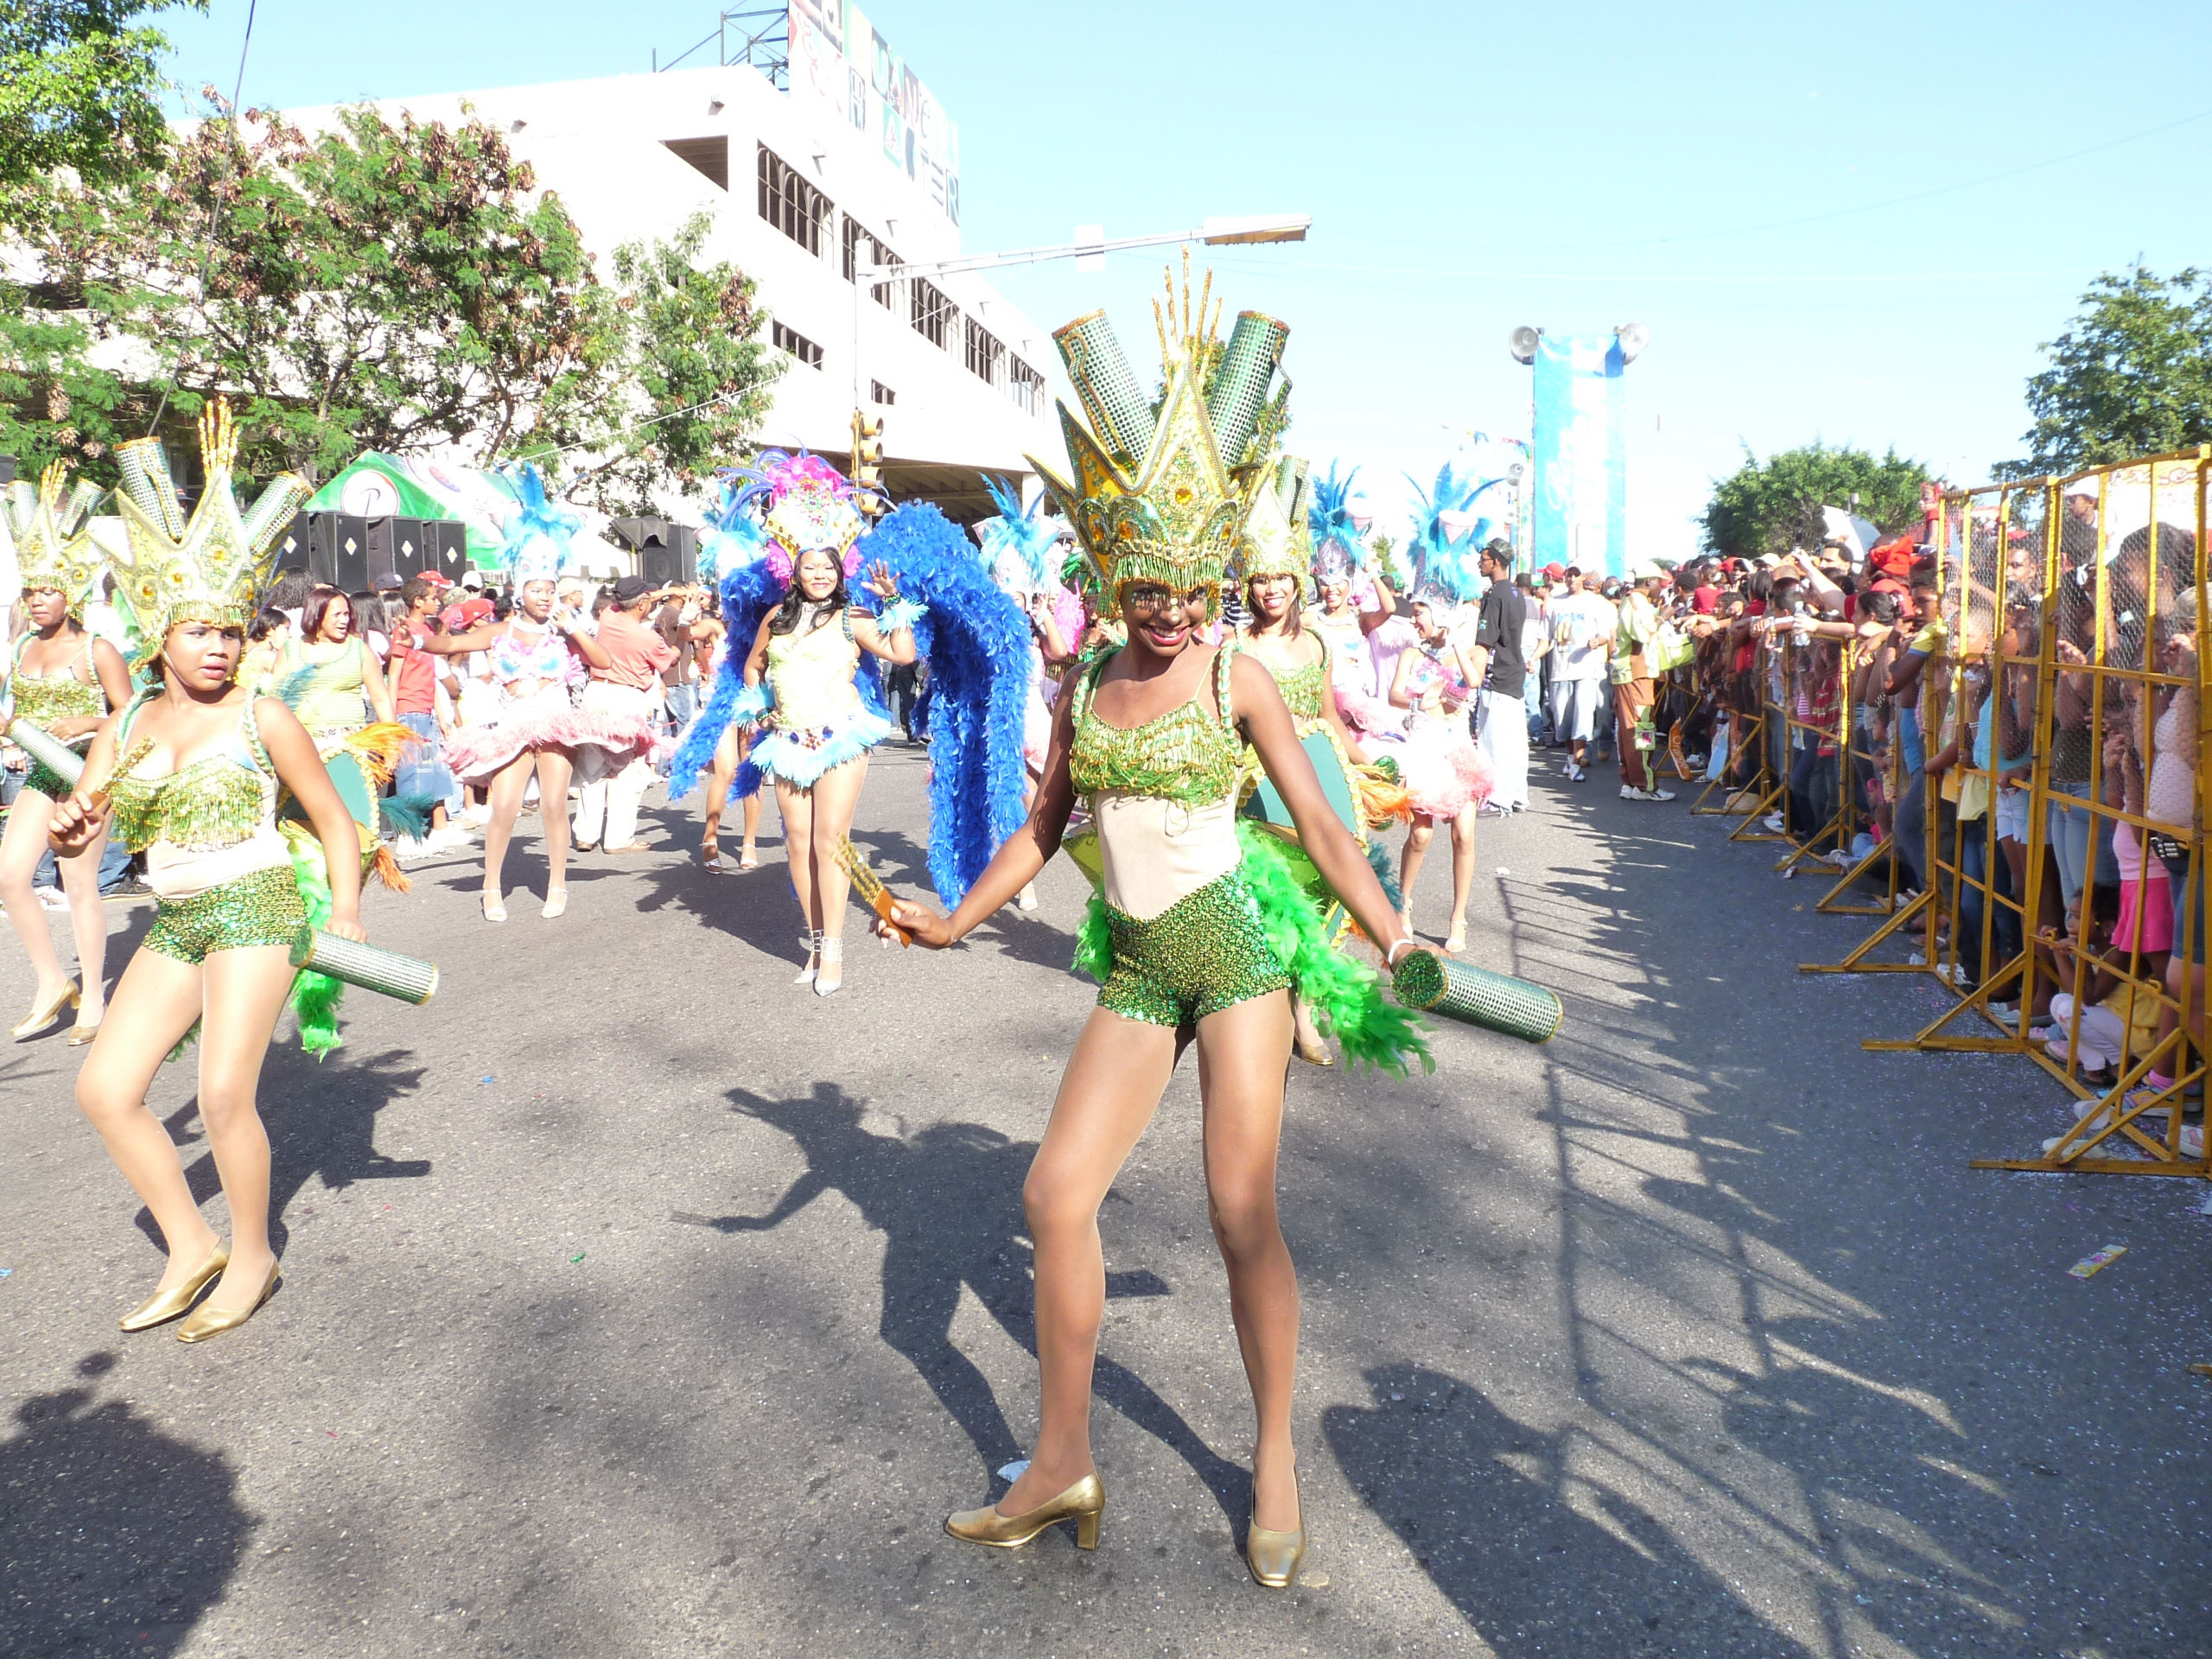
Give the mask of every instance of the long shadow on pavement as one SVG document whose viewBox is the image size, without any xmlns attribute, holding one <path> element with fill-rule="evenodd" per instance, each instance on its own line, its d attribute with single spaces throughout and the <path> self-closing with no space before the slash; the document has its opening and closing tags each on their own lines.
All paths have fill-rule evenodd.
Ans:
<svg viewBox="0 0 2212 1659">
<path fill-rule="evenodd" d="M 65 1654 L 122 1652 L 165 1656 L 182 1649 L 206 1611 L 222 1599 L 256 1523 L 237 1502 L 237 1478 L 222 1457 L 175 1439 L 121 1400 L 98 1401 L 91 1387 L 76 1386 L 29 1398 L 16 1409 L 16 1432 L 0 1442 L 0 1560 L 7 1564 L 0 1580 L 0 1651 L 29 1659 Z M 90 1382 L 113 1368 L 115 1356 L 100 1351 L 79 1362 L 77 1374 Z"/>
<path fill-rule="evenodd" d="M 1036 1147 L 974 1123 L 937 1123 L 908 1135 L 874 1133 L 861 1126 L 862 1105 L 825 1081 L 810 1096 L 774 1100 L 741 1090 L 731 1091 L 734 1109 L 790 1134 L 807 1160 L 808 1168 L 766 1215 L 707 1217 L 678 1211 L 672 1219 L 730 1235 L 774 1229 L 827 1192 L 842 1192 L 887 1239 L 880 1332 L 885 1342 L 909 1361 L 971 1440 L 988 1471 L 1024 1456 L 986 1377 L 951 1340 L 950 1329 L 963 1286 L 970 1290 L 1012 1338 L 1034 1357 L 1033 1301 L 1020 1192 Z M 1186 1459 L 1234 1522 L 1241 1519 L 1249 1478 L 1241 1466 L 1217 1456 L 1181 1416 L 1143 1380 L 1102 1353 L 1094 1378 L 1097 1397 Z M 1109 1299 L 1173 1294 L 1155 1274 L 1139 1271 L 1108 1274 Z"/>
</svg>

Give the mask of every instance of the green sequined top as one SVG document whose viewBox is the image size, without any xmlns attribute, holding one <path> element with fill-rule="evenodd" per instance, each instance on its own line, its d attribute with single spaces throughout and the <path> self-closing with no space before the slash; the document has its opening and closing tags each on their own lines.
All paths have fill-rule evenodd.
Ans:
<svg viewBox="0 0 2212 1659">
<path fill-rule="evenodd" d="M 1230 666 L 1236 651 L 1233 644 L 1223 646 L 1214 664 L 1218 715 L 1208 711 L 1200 695 L 1135 728 L 1113 728 L 1095 715 L 1091 707 L 1097 683 L 1114 653 L 1101 658 L 1078 682 L 1070 768 L 1076 791 L 1087 797 L 1113 791 L 1199 805 L 1224 799 L 1235 789 L 1243 744 L 1235 727 L 1230 696 Z"/>
<path fill-rule="evenodd" d="M 105 694 L 95 677 L 90 683 L 77 677 L 73 668 L 44 677 L 28 675 L 21 668 L 23 652 L 34 636 L 27 633 L 17 645 L 9 683 L 13 691 L 15 716 L 46 730 L 58 721 L 104 718 L 108 711 Z M 93 639 L 87 635 L 83 658 L 89 671 L 92 660 Z"/>
<path fill-rule="evenodd" d="M 127 712 L 117 735 L 117 747 L 125 759 L 108 786 L 114 813 L 112 832 L 135 853 L 161 841 L 187 851 L 216 851 L 248 841 L 264 823 L 274 822 L 278 782 L 255 724 L 253 698 L 248 698 L 233 744 L 156 779 L 137 776 L 134 768 L 144 756 L 129 748 L 129 734 L 143 697 Z"/>
<path fill-rule="evenodd" d="M 1301 723 L 1324 718 L 1324 696 L 1329 694 L 1331 681 L 1325 639 L 1320 659 L 1288 671 L 1281 669 L 1255 652 L 1255 658 L 1269 670 L 1294 720 Z"/>
</svg>

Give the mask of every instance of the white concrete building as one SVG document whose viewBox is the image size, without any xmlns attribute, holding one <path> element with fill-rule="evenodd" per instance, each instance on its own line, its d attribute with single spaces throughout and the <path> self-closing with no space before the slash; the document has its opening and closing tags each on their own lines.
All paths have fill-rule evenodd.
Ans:
<svg viewBox="0 0 2212 1659">
<path fill-rule="evenodd" d="M 1046 362 L 1057 361 L 1049 335 L 976 275 L 912 279 L 863 291 L 847 274 L 858 264 L 946 260 L 960 254 L 957 190 L 896 168 L 872 132 L 856 130 L 827 102 L 779 89 L 760 69 L 739 64 L 376 102 L 384 114 L 454 124 L 471 113 L 505 133 L 516 154 L 533 164 L 540 189 L 557 194 L 607 276 L 616 245 L 666 236 L 702 207 L 714 221 L 702 260 L 728 260 L 753 278 L 776 344 L 791 358 L 759 441 L 848 460 L 855 401 L 884 419 L 885 477 L 896 498 L 928 497 L 963 519 L 990 512 L 980 480 L 987 470 L 1033 488 L 1025 450 L 1050 455 L 1058 442 Z M 303 128 L 334 125 L 334 110 L 287 111 Z"/>
</svg>

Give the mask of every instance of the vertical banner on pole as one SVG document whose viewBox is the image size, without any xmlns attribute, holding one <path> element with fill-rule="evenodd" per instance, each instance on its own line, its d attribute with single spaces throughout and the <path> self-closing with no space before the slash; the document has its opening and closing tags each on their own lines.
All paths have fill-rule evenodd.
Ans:
<svg viewBox="0 0 2212 1659">
<path fill-rule="evenodd" d="M 1618 575 L 1627 563 L 1624 370 L 1626 363 L 1618 341 L 1613 335 L 1555 336 L 1546 334 L 1538 342 L 1534 365 L 1534 461 L 1533 537 L 1536 565 L 1555 562 Z"/>
</svg>

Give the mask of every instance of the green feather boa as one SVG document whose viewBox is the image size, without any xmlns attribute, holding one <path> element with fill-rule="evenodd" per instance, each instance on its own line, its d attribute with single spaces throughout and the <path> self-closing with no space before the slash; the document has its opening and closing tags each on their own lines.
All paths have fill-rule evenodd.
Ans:
<svg viewBox="0 0 2212 1659">
<path fill-rule="evenodd" d="M 1238 871 L 1257 903 L 1264 935 L 1277 960 L 1282 962 L 1322 1032 L 1338 1040 L 1347 1059 L 1406 1076 L 1415 1058 L 1428 1072 L 1435 1068 L 1418 1019 L 1410 1012 L 1383 999 L 1382 979 L 1374 970 L 1331 949 L 1322 917 L 1268 835 L 1245 821 L 1236 826 L 1244 855 Z M 1077 937 L 1073 966 L 1103 983 L 1114 966 L 1110 927 L 1103 894 L 1094 892 Z"/>
<path fill-rule="evenodd" d="M 297 1018 L 302 1049 L 320 1060 L 343 1044 L 337 1029 L 337 1011 L 344 987 L 341 981 L 304 969 L 298 975 L 289 1000 Z M 296 883 L 310 926 L 326 926 L 332 912 L 333 900 L 321 842 L 307 827 L 287 823 L 279 826 L 285 833 Z"/>
</svg>

